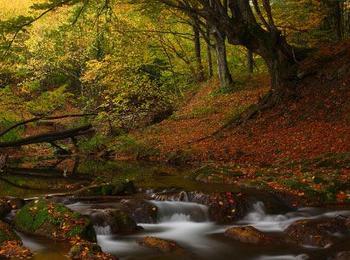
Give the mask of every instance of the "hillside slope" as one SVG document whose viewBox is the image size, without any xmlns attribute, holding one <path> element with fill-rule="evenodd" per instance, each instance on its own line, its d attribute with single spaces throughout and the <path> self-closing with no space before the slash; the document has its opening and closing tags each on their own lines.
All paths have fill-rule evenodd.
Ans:
<svg viewBox="0 0 350 260">
<path fill-rule="evenodd" d="M 298 87 L 298 98 L 274 107 L 261 113 L 256 117 L 237 127 L 225 128 L 214 135 L 221 127 L 241 113 L 250 105 L 256 103 L 269 89 L 268 76 L 257 75 L 238 85 L 236 90 L 229 94 L 218 94 L 216 82 L 205 83 L 195 96 L 170 118 L 156 125 L 131 133 L 128 137 L 128 142 L 123 144 L 120 138 L 116 147 L 125 147 L 116 151 L 116 159 L 135 157 L 174 163 L 188 163 L 197 165 L 198 169 L 189 173 L 189 177 L 207 183 L 221 183 L 254 186 L 272 190 L 296 204 L 324 205 L 328 203 L 350 203 L 350 41 L 335 46 L 325 47 L 301 64 L 300 74 L 303 78 Z"/>
<path fill-rule="evenodd" d="M 312 57 L 301 64 L 301 72 L 304 76 L 298 87 L 299 96 L 298 100 L 292 100 L 286 104 L 282 104 L 262 113 L 242 126 L 226 129 L 214 136 L 209 136 L 250 105 L 256 103 L 261 96 L 268 90 L 269 84 L 266 76 L 256 76 L 252 79 L 248 79 L 243 85 L 238 85 L 237 90 L 229 94 L 217 94 L 217 84 L 210 82 L 203 86 L 198 93 L 173 116 L 159 124 L 132 134 L 136 139 L 159 150 L 159 154 L 156 159 L 165 159 L 171 154 L 189 154 L 189 160 L 204 161 L 212 160 L 216 161 L 261 164 L 268 164 L 288 159 L 290 160 L 312 158 L 328 153 L 341 153 L 350 152 L 350 43 L 346 42 L 334 47 L 325 47 Z"/>
</svg>

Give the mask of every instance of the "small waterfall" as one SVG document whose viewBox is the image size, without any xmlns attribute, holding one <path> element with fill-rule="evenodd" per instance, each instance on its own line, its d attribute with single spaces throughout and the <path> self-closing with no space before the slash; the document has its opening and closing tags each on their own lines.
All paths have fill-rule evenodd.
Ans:
<svg viewBox="0 0 350 260">
<path fill-rule="evenodd" d="M 160 222 L 206 222 L 208 221 L 208 208 L 204 205 L 199 204 L 195 203 L 178 201 L 151 201 L 151 203 L 155 205 L 158 209 L 158 217 Z"/>
<path fill-rule="evenodd" d="M 163 191 L 163 192 L 151 194 L 152 199 L 159 201 L 180 201 L 189 202 L 189 196 L 188 192 L 184 191 Z"/>
<path fill-rule="evenodd" d="M 110 235 L 112 234 L 111 227 L 109 226 L 102 226 L 94 225 L 94 229 L 96 233 L 96 235 Z"/>
</svg>

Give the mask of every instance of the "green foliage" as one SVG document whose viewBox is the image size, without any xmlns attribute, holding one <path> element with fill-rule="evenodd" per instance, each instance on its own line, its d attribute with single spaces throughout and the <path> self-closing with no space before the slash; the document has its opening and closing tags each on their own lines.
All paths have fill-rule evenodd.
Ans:
<svg viewBox="0 0 350 260">
<path fill-rule="evenodd" d="M 91 138 L 87 139 L 83 139 L 78 143 L 79 147 L 79 149 L 86 153 L 99 151 L 104 149 L 109 142 L 110 142 L 110 138 L 107 137 L 107 136 L 100 134 L 96 134 Z"/>
<path fill-rule="evenodd" d="M 31 101 L 27 102 L 28 111 L 33 114 L 36 115 L 43 115 L 52 113 L 56 110 L 63 108 L 66 103 L 66 101 L 71 95 L 72 94 L 66 92 L 66 85 L 51 91 L 44 92 L 39 96 Z"/>
</svg>

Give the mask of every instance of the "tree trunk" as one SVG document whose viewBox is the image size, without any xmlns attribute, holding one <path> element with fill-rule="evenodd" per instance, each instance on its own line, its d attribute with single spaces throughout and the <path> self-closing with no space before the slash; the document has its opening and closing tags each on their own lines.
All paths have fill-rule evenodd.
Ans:
<svg viewBox="0 0 350 260">
<path fill-rule="evenodd" d="M 297 74 L 299 62 L 306 57 L 306 51 L 290 46 L 275 25 L 269 0 L 264 0 L 261 13 L 265 13 L 266 15 L 258 15 L 257 9 L 260 8 L 256 1 L 240 0 L 229 1 L 203 0 L 193 1 L 195 3 L 191 5 L 192 1 L 185 1 L 186 5 L 181 1 L 161 0 L 163 2 L 180 9 L 188 13 L 195 13 L 205 19 L 212 27 L 220 30 L 222 36 L 225 36 L 230 44 L 243 46 L 262 57 L 266 63 L 271 76 L 271 92 L 268 99 L 278 101 L 295 94 L 298 80 Z M 225 65 L 225 60 L 220 58 L 220 78 L 225 86 L 233 82 Z M 217 37 L 221 35 L 216 33 L 216 39 L 218 43 L 217 50 L 218 54 L 225 54 L 224 37 Z M 226 55 L 218 55 L 218 57 L 226 57 Z M 226 1 L 228 6 L 226 8 Z"/>
<path fill-rule="evenodd" d="M 208 24 L 206 30 L 207 44 L 207 50 L 208 68 L 208 74 L 209 78 L 212 78 L 213 76 L 213 69 L 212 52 L 211 42 L 210 31 L 210 27 Z"/>
<path fill-rule="evenodd" d="M 220 86 L 222 90 L 227 90 L 232 88 L 234 83 L 228 66 L 227 57 L 225 38 L 224 34 L 220 32 L 216 29 L 214 33 L 215 42 L 216 54 L 217 58 L 218 72 L 220 82 Z"/>
<path fill-rule="evenodd" d="M 199 18 L 195 17 L 193 19 L 193 23 L 194 41 L 195 53 L 197 68 L 197 79 L 199 82 L 204 81 L 205 78 L 204 73 L 204 69 L 202 61 L 201 52 L 200 32 L 199 26 L 198 19 Z"/>
<path fill-rule="evenodd" d="M 323 8 L 325 11 L 325 18 L 324 18 L 322 23 L 321 28 L 332 35 L 333 36 L 329 38 L 332 38 L 338 41 L 342 40 L 344 35 L 343 13 L 343 9 L 342 4 L 340 1 L 330 0 L 322 0 L 321 3 L 323 4 Z"/>
<path fill-rule="evenodd" d="M 338 1 L 336 1 L 335 12 L 334 10 L 335 28 L 338 42 L 339 40 L 340 42 L 343 38 L 343 18 L 343 13 L 342 4 Z"/>
<path fill-rule="evenodd" d="M 254 72 L 254 61 L 253 52 L 249 50 L 247 52 L 247 66 L 248 72 L 249 74 L 253 74 Z"/>
</svg>

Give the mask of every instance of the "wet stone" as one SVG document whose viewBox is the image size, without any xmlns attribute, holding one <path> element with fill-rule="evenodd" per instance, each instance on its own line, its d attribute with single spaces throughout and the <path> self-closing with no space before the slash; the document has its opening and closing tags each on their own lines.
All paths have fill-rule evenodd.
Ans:
<svg viewBox="0 0 350 260">
<path fill-rule="evenodd" d="M 139 244 L 146 247 L 159 250 L 160 251 L 166 253 L 171 252 L 175 252 L 184 253 L 184 249 L 178 245 L 175 241 L 167 240 L 155 237 L 149 236 L 143 238 L 139 242 Z"/>
<path fill-rule="evenodd" d="M 326 219 L 316 219 L 300 220 L 295 222 L 291 225 L 284 231 L 287 236 L 287 241 L 291 243 L 295 243 L 299 245 L 306 246 L 311 246 L 325 248 L 331 247 L 339 241 L 339 236 L 349 231 L 349 227 L 347 227 L 345 218 L 328 218 Z"/>
<path fill-rule="evenodd" d="M 224 234 L 228 237 L 237 241 L 239 241 L 243 243 L 256 244 L 265 245 L 274 243 L 274 244 L 278 242 L 275 239 L 251 226 L 246 226 L 244 227 L 233 227 L 226 230 Z"/>
<path fill-rule="evenodd" d="M 114 234 L 122 234 L 124 235 L 136 233 L 142 229 L 143 228 L 139 226 L 138 227 L 136 223 L 127 213 L 120 210 L 110 209 L 106 209 L 104 210 L 95 211 L 95 212 L 91 214 L 91 220 L 94 225 L 102 227 L 109 227 L 113 235 Z"/>
</svg>

